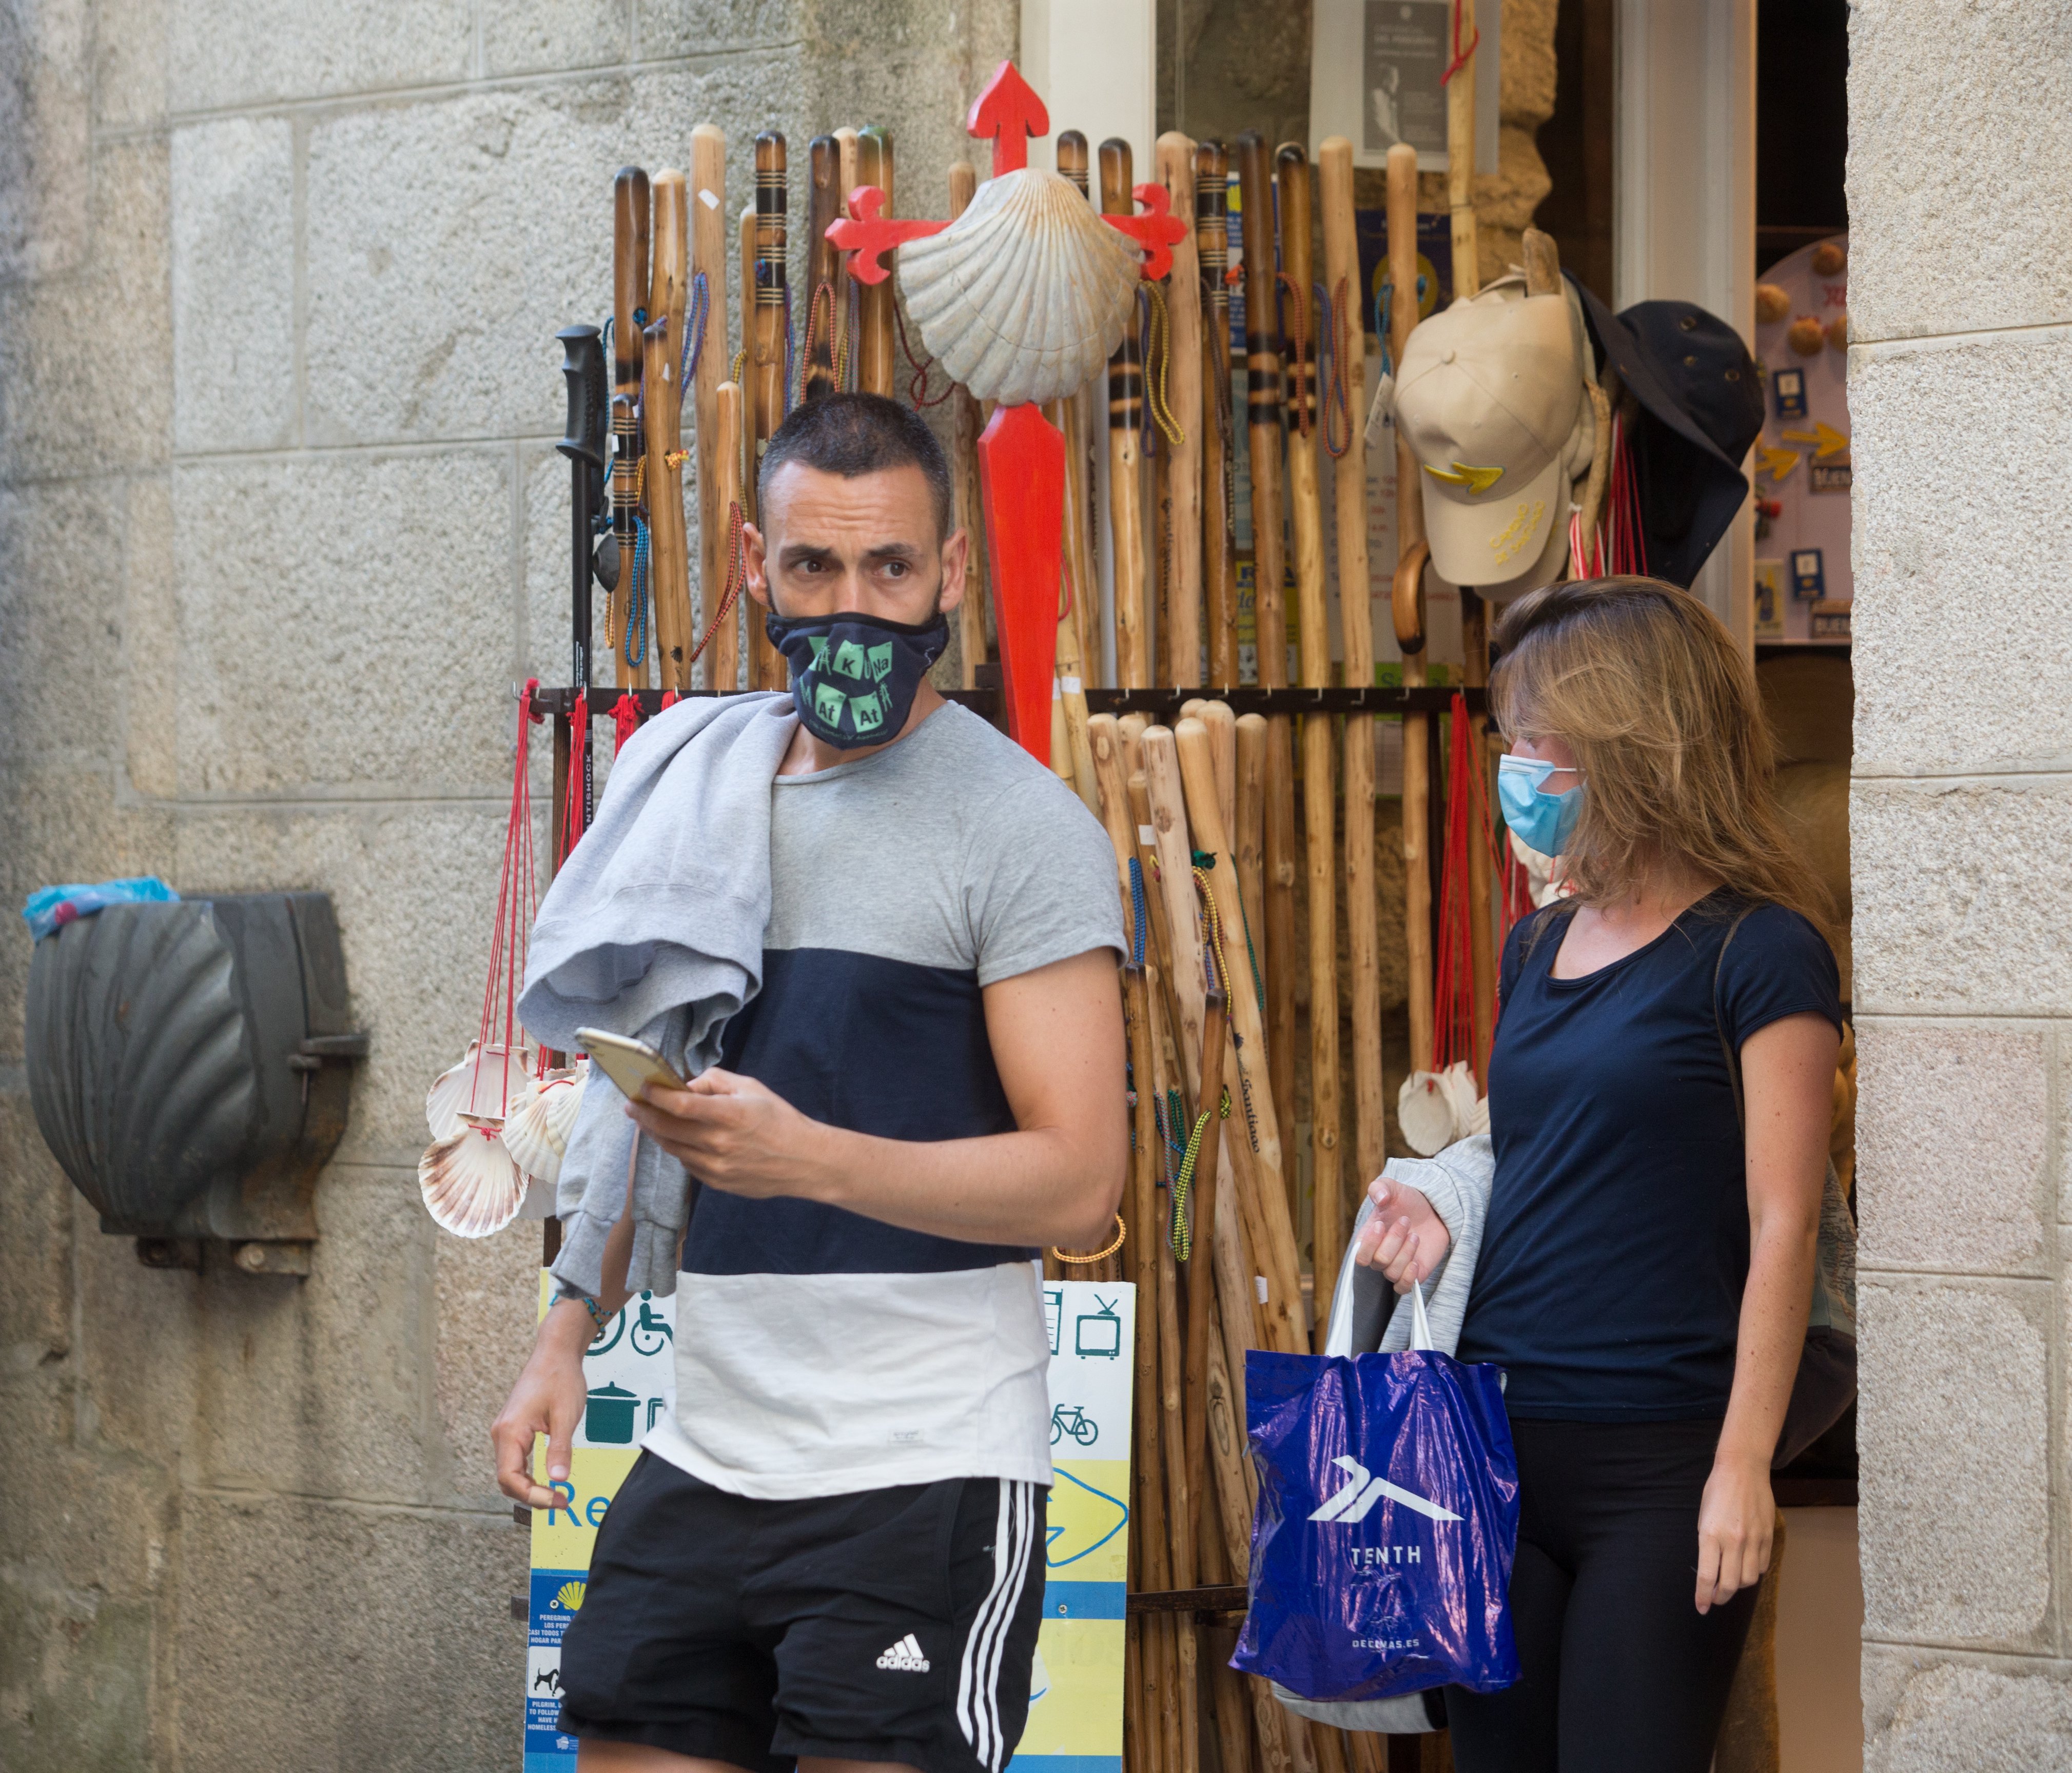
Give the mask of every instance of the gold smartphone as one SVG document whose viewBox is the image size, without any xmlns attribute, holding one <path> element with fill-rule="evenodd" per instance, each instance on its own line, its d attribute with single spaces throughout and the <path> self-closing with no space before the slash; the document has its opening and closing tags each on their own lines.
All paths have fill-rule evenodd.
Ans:
<svg viewBox="0 0 2072 1773">
<path fill-rule="evenodd" d="M 643 1041 L 592 1028 L 578 1028 L 577 1041 L 629 1099 L 638 1100 L 644 1086 L 676 1089 L 685 1088 L 685 1081 L 659 1053 Z"/>
</svg>

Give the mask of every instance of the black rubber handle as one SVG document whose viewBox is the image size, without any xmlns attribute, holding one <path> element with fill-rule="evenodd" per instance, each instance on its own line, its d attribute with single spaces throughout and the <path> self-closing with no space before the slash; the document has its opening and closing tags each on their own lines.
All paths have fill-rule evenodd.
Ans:
<svg viewBox="0 0 2072 1773">
<path fill-rule="evenodd" d="M 606 371 L 599 329 L 582 325 L 565 329 L 557 334 L 565 351 L 562 369 L 566 384 L 567 408 L 565 438 L 557 445 L 561 454 L 570 459 L 584 462 L 602 473 L 606 465 L 606 441 L 608 423 Z"/>
</svg>

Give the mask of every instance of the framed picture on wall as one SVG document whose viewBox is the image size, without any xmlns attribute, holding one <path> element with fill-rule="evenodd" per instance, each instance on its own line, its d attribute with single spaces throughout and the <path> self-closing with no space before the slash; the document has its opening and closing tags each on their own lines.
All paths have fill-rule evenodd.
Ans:
<svg viewBox="0 0 2072 1773">
<path fill-rule="evenodd" d="M 1322 138 L 1338 133 L 1351 141 L 1356 166 L 1382 167 L 1390 146 L 1405 141 L 1417 150 L 1420 171 L 1447 170 L 1446 91 L 1441 81 L 1453 57 L 1453 0 L 1314 0 L 1313 21 L 1310 148 L 1314 154 Z M 1481 35 L 1475 55 L 1477 171 L 1492 174 L 1496 169 L 1500 80 L 1498 42 L 1501 0 L 1471 0 Z"/>
</svg>

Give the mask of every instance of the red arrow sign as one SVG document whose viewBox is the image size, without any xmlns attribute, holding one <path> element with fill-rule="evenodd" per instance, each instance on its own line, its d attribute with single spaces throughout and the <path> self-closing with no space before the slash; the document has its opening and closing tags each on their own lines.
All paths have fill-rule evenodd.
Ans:
<svg viewBox="0 0 2072 1773">
<path fill-rule="evenodd" d="M 967 121 L 968 133 L 976 139 L 993 138 L 993 177 L 1026 166 L 1028 137 L 1047 135 L 1050 128 L 1046 110 L 1040 97 L 1020 75 L 1011 60 L 1003 62 L 974 103 Z"/>
<path fill-rule="evenodd" d="M 1128 215 L 1107 215 L 1102 220 L 1138 243 L 1148 254 L 1141 270 L 1143 281 L 1156 282 L 1167 277 L 1172 269 L 1171 247 L 1184 236 L 1187 224 L 1180 218 L 1170 215 L 1170 195 L 1162 184 L 1147 183 L 1135 185 L 1133 195 L 1144 207 L 1141 213 Z"/>
<path fill-rule="evenodd" d="M 1059 612 L 1064 461 L 1064 438 L 1034 404 L 999 406 L 977 443 L 994 613 L 1000 643 L 1009 735 L 1042 763 L 1050 762 L 1050 717 Z"/>
<path fill-rule="evenodd" d="M 873 285 L 882 281 L 890 273 L 880 255 L 906 240 L 940 233 L 951 225 L 948 220 L 883 218 L 877 215 L 886 200 L 884 191 L 874 186 L 861 186 L 849 196 L 849 217 L 830 222 L 825 231 L 827 239 L 853 254 L 849 268 L 850 275 L 861 284 Z"/>
</svg>

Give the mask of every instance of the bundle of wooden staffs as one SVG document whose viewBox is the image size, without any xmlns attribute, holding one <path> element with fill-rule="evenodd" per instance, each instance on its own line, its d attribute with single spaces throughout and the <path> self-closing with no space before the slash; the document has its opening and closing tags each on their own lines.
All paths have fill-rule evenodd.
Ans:
<svg viewBox="0 0 2072 1773">
<path fill-rule="evenodd" d="M 1098 384 L 1052 404 L 1067 462 L 1051 765 L 1104 822 L 1133 950 L 1124 971 L 1134 1139 L 1121 1242 L 1105 1252 L 1050 1252 L 1046 1272 L 1137 1286 L 1131 1588 L 1156 1595 L 1244 1582 L 1256 1487 L 1244 1447 L 1245 1350 L 1309 1351 L 1320 1333 L 1359 1197 L 1385 1159 L 1372 715 L 1235 715 L 1217 693 L 1241 681 L 1235 470 L 1249 466 L 1258 683 L 1289 683 L 1287 589 L 1293 590 L 1295 679 L 1304 688 L 1371 683 L 1363 314 L 1350 143 L 1330 137 L 1317 156 L 1245 133 L 1230 146 L 1166 134 L 1147 172 L 1194 226 Z M 616 182 L 609 519 L 619 557 L 609 630 L 619 683 L 688 690 L 701 646 L 706 687 L 783 687 L 783 670 L 750 623 L 744 671 L 738 526 L 752 518 L 758 450 L 793 403 L 842 388 L 896 393 L 894 285 L 853 284 L 825 232 L 858 186 L 894 187 L 890 134 L 843 129 L 812 141 L 807 172 L 806 289 L 796 312 L 787 290 L 787 179 L 783 137 L 756 138 L 754 203 L 739 214 L 740 344 L 728 355 L 724 137 L 700 125 L 689 174 L 623 170 Z M 1130 1615 L 1124 1734 L 1129 1773 L 1191 1773 L 1211 1730 L 1224 1773 L 1381 1773 L 1380 1739 L 1306 1724 L 1228 1668 L 1231 1628 L 1186 1607 Z M 1429 1069 L 1433 1040 L 1429 723 L 1413 715 L 1403 724 L 1410 1065 Z M 1422 509 L 1415 462 L 1399 443 L 1393 622 L 1407 685 L 1424 682 Z M 1400 146 L 1388 163 L 1393 359 L 1416 321 L 1416 154 Z M 1472 70 L 1449 84 L 1456 288 L 1474 291 Z M 1055 140 L 1058 169 L 1108 213 L 1134 207 L 1130 148 L 1066 129 Z M 947 407 L 958 519 L 983 558 L 976 445 L 989 409 L 959 388 Z M 1084 692 L 1112 662 L 1117 687 L 1191 689 L 1170 727 L 1140 714 L 1089 716 Z M 1227 189 L 1234 174 L 1243 215 L 1244 430 L 1233 398 Z M 1473 845 L 1478 1070 L 1486 1053 L 1491 973 L 1487 856 Z M 680 484 L 685 373 L 695 414 L 700 595 L 694 618 Z M 1297 1047 L 1306 1008 L 1310 1229 L 1307 1259 L 1297 1237 Z M 959 618 L 964 687 L 981 683 L 992 644 L 983 585 L 975 582 Z M 1462 594 L 1470 684 L 1486 678 L 1486 625 L 1472 590 Z M 1334 481 L 1339 622 L 1334 646 L 1321 490 Z M 976 174 L 956 166 L 947 195 L 952 219 L 973 199 Z M 1350 1053 L 1340 1053 L 1340 916 L 1344 921 Z M 651 601 L 653 643 L 643 652 L 639 604 Z"/>
<path fill-rule="evenodd" d="M 889 131 L 845 129 L 815 138 L 809 150 L 808 281 L 803 314 L 795 313 L 788 280 L 789 180 L 785 137 L 767 131 L 753 142 L 753 202 L 739 213 L 737 344 L 730 350 L 725 134 L 713 125 L 692 129 L 690 172 L 622 168 L 615 179 L 607 511 L 598 514 L 611 539 L 596 568 L 610 594 L 607 640 L 618 688 L 784 688 L 787 677 L 758 621 L 746 619 L 740 526 L 755 520 L 756 470 L 763 446 L 794 404 L 842 388 L 894 393 L 895 319 L 889 285 L 854 289 L 825 231 L 859 184 L 893 190 L 893 146 Z M 699 556 L 693 598 L 683 469 L 693 460 Z M 693 449 L 683 445 L 687 395 L 696 432 Z M 983 627 L 968 656 L 983 657 Z"/>
</svg>

